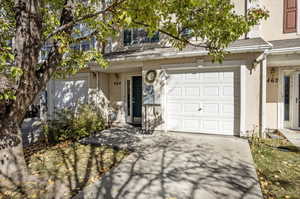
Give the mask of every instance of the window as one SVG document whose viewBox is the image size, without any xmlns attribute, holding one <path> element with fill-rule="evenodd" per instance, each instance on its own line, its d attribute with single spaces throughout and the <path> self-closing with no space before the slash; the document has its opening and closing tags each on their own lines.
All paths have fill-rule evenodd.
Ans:
<svg viewBox="0 0 300 199">
<path fill-rule="evenodd" d="M 90 39 L 92 40 L 85 40 L 78 43 L 74 44 L 71 45 L 71 49 L 76 50 L 87 51 L 93 49 L 95 46 L 95 39 Z"/>
<path fill-rule="evenodd" d="M 96 41 L 95 37 L 90 38 L 92 39 L 87 40 L 83 40 L 77 43 L 74 43 L 70 45 L 70 48 L 73 50 L 83 51 L 87 51 L 92 49 L 95 48 Z M 74 33 L 72 35 L 73 38 L 78 38 L 86 36 L 90 34 L 90 30 L 85 26 L 81 24 L 79 24 L 74 27 L 77 31 Z M 51 44 L 46 44 L 46 45 L 42 47 L 40 54 L 40 60 L 42 61 L 47 59 L 52 46 Z"/>
<path fill-rule="evenodd" d="M 11 48 L 13 47 L 13 43 L 12 39 L 11 39 L 7 41 L 7 46 Z"/>
<path fill-rule="evenodd" d="M 72 44 L 71 47 L 74 50 L 78 50 L 87 51 L 92 49 L 95 48 L 95 44 L 96 42 L 95 38 L 93 38 L 89 40 L 84 40 L 79 42 L 75 44 Z M 92 33 L 91 32 L 91 31 L 86 25 L 82 24 L 79 24 L 74 27 L 75 31 L 76 32 L 71 35 L 75 38 L 79 38 L 87 36 Z"/>
<path fill-rule="evenodd" d="M 191 37 L 193 32 L 192 33 L 192 29 L 188 28 L 184 28 L 181 33 L 182 35 L 183 36 L 187 38 L 190 38 Z"/>
<path fill-rule="evenodd" d="M 50 46 L 52 45 L 48 45 L 44 46 L 41 50 L 40 55 L 40 60 L 46 60 L 48 58 L 49 52 L 50 52 L 52 47 Z"/>
<path fill-rule="evenodd" d="M 125 46 L 137 44 L 148 43 L 152 43 L 159 42 L 159 32 L 157 32 L 151 37 L 149 37 L 147 32 L 145 30 L 141 29 L 127 29 L 125 30 L 124 31 L 124 44 Z"/>
<path fill-rule="evenodd" d="M 286 33 L 290 33 L 297 32 L 297 0 L 284 0 L 284 17 L 283 32 Z"/>
</svg>

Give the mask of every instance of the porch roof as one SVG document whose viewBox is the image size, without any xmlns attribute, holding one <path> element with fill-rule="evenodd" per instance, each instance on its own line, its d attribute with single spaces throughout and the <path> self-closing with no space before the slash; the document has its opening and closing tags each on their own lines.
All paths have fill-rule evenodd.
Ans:
<svg viewBox="0 0 300 199">
<path fill-rule="evenodd" d="M 296 53 L 300 53 L 300 38 L 295 38 L 297 39 L 293 39 L 275 40 L 269 42 L 273 45 L 273 46 L 272 50 L 268 53 L 271 54 L 285 54 Z"/>
<path fill-rule="evenodd" d="M 204 48 L 188 46 L 181 51 L 174 48 L 168 47 L 164 47 L 148 49 L 129 50 L 109 53 L 104 56 L 111 62 L 125 61 L 136 60 L 136 61 L 161 59 L 170 58 L 190 57 L 197 56 L 204 56 L 208 54 L 208 51 Z M 272 45 L 259 37 L 259 38 L 244 39 L 238 40 L 234 42 L 225 50 L 231 53 L 236 53 L 259 52 L 263 52 L 267 49 L 271 49 Z"/>
<path fill-rule="evenodd" d="M 275 40 L 269 42 L 273 45 L 273 49 L 280 49 L 291 48 L 300 47 L 300 38 L 295 38 L 297 39 L 291 39 L 279 40 Z"/>
</svg>

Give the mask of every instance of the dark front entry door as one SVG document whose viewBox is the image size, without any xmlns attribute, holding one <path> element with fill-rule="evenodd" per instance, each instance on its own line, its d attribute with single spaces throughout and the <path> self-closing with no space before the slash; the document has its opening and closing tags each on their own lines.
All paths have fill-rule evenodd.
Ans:
<svg viewBox="0 0 300 199">
<path fill-rule="evenodd" d="M 133 76 L 132 79 L 132 99 L 133 117 L 133 122 L 135 122 L 135 118 L 141 118 L 142 114 L 142 77 L 140 76 Z"/>
</svg>

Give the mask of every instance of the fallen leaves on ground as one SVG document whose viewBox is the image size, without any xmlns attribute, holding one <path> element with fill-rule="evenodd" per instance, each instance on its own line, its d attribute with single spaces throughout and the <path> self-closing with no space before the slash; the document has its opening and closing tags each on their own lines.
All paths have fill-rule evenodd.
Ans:
<svg viewBox="0 0 300 199">
<path fill-rule="evenodd" d="M 250 140 L 252 153 L 256 166 L 259 179 L 263 194 L 265 199 L 278 199 L 282 198 L 291 199 L 300 199 L 300 150 L 296 149 L 291 143 L 286 140 L 262 139 L 254 138 Z M 292 149 L 291 151 L 281 151 L 276 147 L 283 146 Z"/>
<path fill-rule="evenodd" d="M 124 150 L 116 150 L 106 146 L 96 147 L 89 145 L 82 145 L 78 143 L 69 142 L 65 142 L 54 146 L 42 147 L 38 145 L 38 150 L 30 151 L 30 155 L 27 155 L 26 161 L 28 165 L 29 172 L 37 179 L 41 180 L 42 184 L 38 181 L 31 183 L 26 183 L 26 196 L 19 193 L 17 189 L 9 193 L 5 193 L 5 195 L 10 196 L 6 198 L 46 198 L 45 194 L 50 190 L 51 194 L 55 193 L 59 191 L 63 191 L 66 198 L 70 198 L 70 196 L 74 195 L 88 185 L 95 182 L 100 179 L 101 175 L 109 170 L 116 165 L 130 153 Z M 51 195 L 49 198 L 56 198 Z M 2 198 L 1 193 L 0 198 Z"/>
</svg>

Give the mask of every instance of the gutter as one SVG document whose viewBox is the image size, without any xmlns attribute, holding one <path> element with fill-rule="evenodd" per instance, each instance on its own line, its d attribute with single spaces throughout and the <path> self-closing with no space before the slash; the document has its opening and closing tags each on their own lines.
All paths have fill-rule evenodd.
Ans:
<svg viewBox="0 0 300 199">
<path fill-rule="evenodd" d="M 274 55 L 287 54 L 300 53 L 300 47 L 294 47 L 290 48 L 284 48 L 276 49 L 272 49 L 267 52 L 268 55 Z"/>
<path fill-rule="evenodd" d="M 208 55 L 208 51 L 202 50 L 197 50 L 193 51 L 189 51 L 183 52 L 184 51 L 178 52 L 170 52 L 152 55 L 139 55 L 128 57 L 124 57 L 108 59 L 108 61 L 112 62 L 133 61 L 141 61 L 158 60 L 165 59 L 178 58 L 182 58 L 200 56 L 204 56 Z M 266 52 L 264 51 L 272 48 L 272 46 L 268 45 L 255 45 L 255 46 L 235 47 L 229 48 L 224 50 L 233 53 L 246 53 L 253 52 L 251 53 L 258 52 Z"/>
</svg>

